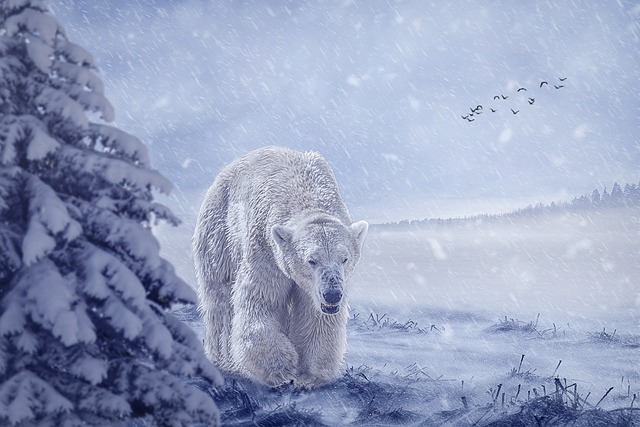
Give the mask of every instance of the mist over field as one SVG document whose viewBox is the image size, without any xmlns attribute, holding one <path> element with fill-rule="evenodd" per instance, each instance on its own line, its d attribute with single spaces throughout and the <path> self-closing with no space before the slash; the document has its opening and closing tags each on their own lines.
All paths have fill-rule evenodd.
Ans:
<svg viewBox="0 0 640 427">
<path fill-rule="evenodd" d="M 564 323 L 572 319 L 629 318 L 633 316 L 639 321 L 640 293 L 637 286 L 640 273 L 638 234 L 640 230 L 640 212 L 636 209 L 623 208 L 588 211 L 563 210 L 525 217 L 509 217 L 477 219 L 451 225 L 426 225 L 386 227 L 370 234 L 361 265 L 354 280 L 354 299 L 373 305 L 407 307 L 407 311 L 423 311 L 425 306 L 433 306 L 453 311 L 466 310 L 533 318 L 540 312 L 549 320 Z"/>
</svg>

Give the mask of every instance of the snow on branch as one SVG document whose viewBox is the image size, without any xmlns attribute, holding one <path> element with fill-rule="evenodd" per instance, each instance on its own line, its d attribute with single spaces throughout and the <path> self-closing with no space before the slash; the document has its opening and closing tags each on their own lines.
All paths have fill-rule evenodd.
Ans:
<svg viewBox="0 0 640 427">
<path fill-rule="evenodd" d="M 1 10 L 3 9 L 8 12 L 14 12 L 24 8 L 30 8 L 44 12 L 46 12 L 48 9 L 42 0 L 4 0 L 0 9 Z"/>
<path fill-rule="evenodd" d="M 171 358 L 173 351 L 173 338 L 169 330 L 151 314 L 147 312 L 143 324 L 142 336 L 147 347 L 158 354 L 162 359 L 166 360 Z"/>
<path fill-rule="evenodd" d="M 71 98 L 75 100 L 85 108 L 85 110 L 94 113 L 99 113 L 102 119 L 107 122 L 112 122 L 115 118 L 114 109 L 110 102 L 101 93 L 88 91 L 84 87 L 73 85 L 67 91 Z"/>
<path fill-rule="evenodd" d="M 139 336 L 143 329 L 142 322 L 138 315 L 130 310 L 122 301 L 115 297 L 109 296 L 105 302 L 103 309 L 104 315 L 109 321 L 111 326 L 123 334 L 124 338 L 128 340 L 132 340 Z"/>
<path fill-rule="evenodd" d="M 28 196 L 29 204 L 28 213 L 29 217 L 27 229 L 22 242 L 22 258 L 25 265 L 31 265 L 51 252 L 56 246 L 56 236 L 65 241 L 73 240 L 81 234 L 82 228 L 78 222 L 71 218 L 65 204 L 51 188 L 35 176 L 30 176 L 27 183 L 26 192 Z"/>
<path fill-rule="evenodd" d="M 89 138 L 102 144 L 102 146 L 111 150 L 115 153 L 125 156 L 140 165 L 145 167 L 149 166 L 149 157 L 147 147 L 136 137 L 128 133 L 114 127 L 106 125 L 91 123 L 87 135 Z"/>
<path fill-rule="evenodd" d="M 0 281 L 1 281 L 17 270 L 22 264 L 22 259 L 20 251 L 20 245 L 21 237 L 18 233 L 18 231 L 7 225 L 0 223 Z M 3 211 L 3 202 L 0 202 L 0 211 Z"/>
<path fill-rule="evenodd" d="M 58 32 L 62 32 L 55 18 L 47 14 L 32 8 L 26 8 L 19 13 L 9 16 L 4 23 L 4 27 L 8 36 L 14 36 L 22 32 L 27 31 L 32 34 L 37 36 L 46 44 L 53 46 L 55 38 Z"/>
<path fill-rule="evenodd" d="M 157 297 L 162 301 L 172 301 L 185 304 L 192 304 L 198 301 L 194 289 L 177 277 L 173 265 L 163 259 L 160 259 L 160 265 L 156 268 L 148 272 L 148 277 L 151 282 L 150 289 L 153 293 L 157 293 Z"/>
<path fill-rule="evenodd" d="M 34 373 L 24 369 L 0 385 L 0 419 L 8 419 L 13 426 L 26 421 L 36 421 L 41 415 L 46 414 L 65 412 L 73 409 L 73 404 L 45 381 L 40 378 Z"/>
<path fill-rule="evenodd" d="M 85 49 L 63 38 L 60 38 L 56 40 L 55 48 L 57 53 L 61 55 L 67 61 L 72 63 L 90 67 L 94 66 L 93 56 Z"/>
<path fill-rule="evenodd" d="M 8 219 L 17 213 L 12 208 L 12 201 L 16 199 L 18 193 L 22 186 L 17 183 L 15 178 L 19 173 L 19 169 L 14 167 L 4 167 L 0 166 L 0 282 L 6 279 L 17 270 L 22 264 L 22 256 L 20 250 L 22 239 L 21 229 L 10 222 Z"/>
<path fill-rule="evenodd" d="M 72 288 L 73 284 L 62 277 L 54 263 L 47 258 L 20 271 L 15 280 L 15 284 L 6 296 L 3 305 L 4 311 L 0 317 L 0 337 L 17 335 L 16 343 L 18 348 L 26 353 L 33 353 L 39 346 L 35 335 L 30 335 L 25 323 L 28 318 L 44 329 L 49 331 L 66 346 L 70 346 L 74 344 L 95 342 L 96 337 L 94 325 L 86 314 L 86 304 L 78 303 L 78 299 Z"/>
<path fill-rule="evenodd" d="M 41 160 L 61 147 L 60 143 L 49 135 L 46 131 L 41 128 L 41 124 L 39 122 L 31 121 L 35 118 L 31 117 L 29 131 L 30 129 L 30 141 L 27 148 L 26 156 L 27 160 Z"/>
<path fill-rule="evenodd" d="M 10 164 L 16 162 L 17 146 L 27 146 L 26 155 L 27 160 L 42 160 L 49 154 L 54 152 L 60 147 L 60 143 L 49 135 L 41 122 L 31 115 L 16 116 L 8 115 L 0 118 L 0 139 L 3 143 L 0 153 L 0 164 Z"/>
<path fill-rule="evenodd" d="M 96 385 L 103 381 L 107 376 L 108 365 L 104 359 L 95 358 L 85 354 L 74 360 L 70 367 L 70 372 L 76 376 L 85 379 L 92 385 Z"/>
<path fill-rule="evenodd" d="M 25 300 L 20 301 L 32 320 L 49 330 L 55 330 L 54 335 L 62 339 L 65 344 L 70 345 L 77 342 L 77 335 L 79 327 L 71 318 L 72 312 L 72 307 L 75 297 L 56 267 L 51 261 L 45 259 L 27 268 L 18 280 L 15 291 Z"/>
<path fill-rule="evenodd" d="M 29 265 L 33 264 L 45 256 L 52 252 L 56 245 L 56 241 L 43 224 L 42 224 L 35 215 L 31 221 L 30 221 L 27 232 L 23 238 L 22 245 L 22 256 L 24 265 Z"/>
<path fill-rule="evenodd" d="M 146 295 L 142 284 L 134 273 L 130 270 L 117 258 L 111 254 L 93 245 L 87 244 L 84 248 L 86 258 L 82 267 L 83 289 L 89 295 L 95 298 L 104 299 L 110 295 L 109 289 L 115 291 L 120 297 L 135 307 L 141 308 L 145 306 Z"/>
<path fill-rule="evenodd" d="M 125 184 L 135 190 L 144 191 L 149 187 L 154 187 L 164 193 L 169 193 L 172 186 L 170 182 L 157 171 L 137 166 L 127 161 L 116 158 L 104 153 L 100 153 L 92 150 L 83 150 L 66 144 L 61 150 L 61 154 L 69 163 L 75 172 L 100 176 L 108 182 L 117 185 L 121 185 Z"/>
<path fill-rule="evenodd" d="M 54 59 L 54 50 L 52 46 L 36 37 L 27 37 L 25 40 L 27 50 L 27 54 L 37 68 L 44 73 L 49 73 Z"/>
<path fill-rule="evenodd" d="M 173 352 L 178 354 L 181 357 L 171 359 L 168 365 L 162 367 L 175 374 L 181 376 L 192 376 L 200 371 L 202 376 L 206 377 L 215 385 L 222 385 L 223 381 L 222 375 L 208 361 L 203 354 L 202 345 L 196 335 L 192 334 L 189 326 L 182 322 L 170 313 L 165 315 L 164 321 L 166 326 L 174 337 L 173 347 Z"/>
<path fill-rule="evenodd" d="M 85 114 L 85 109 L 81 104 L 62 92 L 48 87 L 43 87 L 41 93 L 34 98 L 35 104 L 46 114 L 52 114 L 56 116 L 56 120 L 73 123 L 78 129 L 88 129 L 89 122 Z"/>
<path fill-rule="evenodd" d="M 92 92 L 102 94 L 104 93 L 104 85 L 100 78 L 90 69 L 78 66 L 76 63 L 70 62 L 55 62 L 54 70 L 58 75 L 58 77 L 68 81 L 71 81 L 80 87 L 90 89 Z"/>
<path fill-rule="evenodd" d="M 24 64 L 14 56 L 7 55 L 7 45 L 8 45 L 7 41 L 0 39 L 0 81 L 3 81 L 5 85 L 15 85 L 18 79 L 16 73 L 24 73 L 25 69 Z M 4 109 L 8 109 L 8 103 L 4 104 L 6 102 L 1 91 L 0 92 L 0 106 Z"/>
<path fill-rule="evenodd" d="M 22 305 L 25 299 L 18 297 L 8 298 L 3 308 L 3 312 L 0 316 L 0 337 L 2 337 L 21 333 L 25 328 L 26 319 L 24 309 Z"/>
<path fill-rule="evenodd" d="M 22 125 L 16 117 L 12 116 L 0 117 L 0 139 L 3 143 L 0 147 L 0 164 L 6 165 L 14 163 L 17 155 L 16 145 L 26 138 L 24 130 Z"/>
<path fill-rule="evenodd" d="M 7 372 L 7 368 L 11 357 L 7 348 L 7 344 L 6 339 L 3 339 L 0 334 L 0 376 L 5 376 Z"/>
<path fill-rule="evenodd" d="M 89 392 L 81 394 L 81 398 L 77 405 L 77 408 L 82 411 L 106 413 L 109 414 L 113 414 L 119 417 L 128 416 L 132 412 L 131 407 L 123 396 L 111 393 L 111 392 L 103 388 L 92 388 Z"/>
<path fill-rule="evenodd" d="M 138 398 L 147 406 L 154 407 L 156 420 L 161 425 L 186 425 L 196 416 L 208 424 L 219 425 L 219 418 L 210 413 L 211 399 L 208 394 L 179 380 L 175 377 L 158 370 L 149 370 L 137 373 L 134 383 Z"/>
<path fill-rule="evenodd" d="M 133 268 L 137 264 L 145 264 L 145 270 L 153 270 L 160 267 L 159 244 L 149 229 L 144 227 L 136 221 L 123 218 L 109 211 L 94 209 L 89 203 L 84 203 L 79 207 L 87 221 L 87 232 L 95 239 L 105 243 L 113 252 L 122 256 L 127 266 L 135 272 L 140 270 Z"/>
</svg>

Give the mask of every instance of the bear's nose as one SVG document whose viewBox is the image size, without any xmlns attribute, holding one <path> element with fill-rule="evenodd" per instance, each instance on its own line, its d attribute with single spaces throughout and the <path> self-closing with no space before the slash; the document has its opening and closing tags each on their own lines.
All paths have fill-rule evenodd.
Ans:
<svg viewBox="0 0 640 427">
<path fill-rule="evenodd" d="M 342 291 L 339 289 L 333 288 L 331 289 L 326 290 L 328 291 L 323 292 L 323 297 L 326 303 L 329 304 L 333 305 L 337 304 L 341 301 L 342 297 Z"/>
</svg>

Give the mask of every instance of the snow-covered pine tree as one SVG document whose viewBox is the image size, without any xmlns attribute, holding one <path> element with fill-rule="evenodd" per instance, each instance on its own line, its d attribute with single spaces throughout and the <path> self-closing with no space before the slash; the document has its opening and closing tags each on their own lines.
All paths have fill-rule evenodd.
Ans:
<svg viewBox="0 0 640 427">
<path fill-rule="evenodd" d="M 201 376 L 217 384 L 221 381 L 218 371 L 205 360 L 201 344 L 192 330 L 169 313 L 171 304 L 195 301 L 195 293 L 175 275 L 172 265 L 159 257 L 159 247 L 149 228 L 156 220 L 177 221 L 166 207 L 153 201 L 152 189 L 168 192 L 171 183 L 150 167 L 146 148 L 137 138 L 108 125 L 115 113 L 104 95 L 102 82 L 95 74 L 91 54 L 71 42 L 41 0 L 0 0 L 0 425 L 37 426 L 121 425 L 123 420 L 142 417 L 157 425 L 218 424 L 217 408 L 208 395 L 183 381 L 180 377 Z"/>
<path fill-rule="evenodd" d="M 640 206 L 640 188 L 634 183 L 626 184 L 624 188 L 624 202 L 625 206 L 630 207 L 636 207 Z"/>
<path fill-rule="evenodd" d="M 610 197 L 610 205 L 614 207 L 620 207 L 624 205 L 623 194 L 623 192 L 621 187 L 616 181 L 613 185 Z"/>
</svg>

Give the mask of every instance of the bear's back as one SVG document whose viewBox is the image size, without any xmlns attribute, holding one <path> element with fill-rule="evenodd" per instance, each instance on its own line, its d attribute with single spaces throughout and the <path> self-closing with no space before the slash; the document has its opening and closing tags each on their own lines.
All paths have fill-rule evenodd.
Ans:
<svg viewBox="0 0 640 427">
<path fill-rule="evenodd" d="M 266 147 L 249 152 L 230 165 L 225 172 L 230 182 L 231 199 L 239 203 L 247 203 L 250 211 L 270 223 L 282 223 L 289 219 L 305 212 L 318 211 L 336 216 L 346 224 L 351 222 L 346 207 L 340 195 L 337 183 L 331 167 L 318 152 L 301 152 L 279 147 Z M 265 216 L 273 216 L 270 220 Z"/>
</svg>

